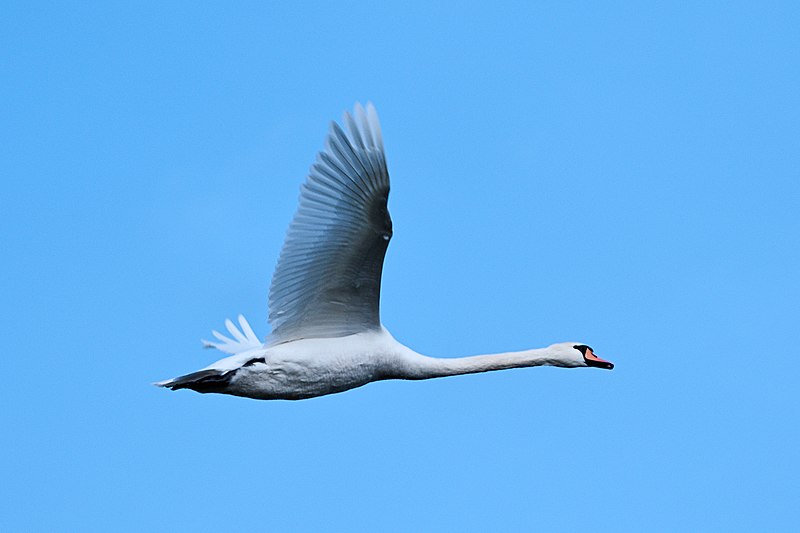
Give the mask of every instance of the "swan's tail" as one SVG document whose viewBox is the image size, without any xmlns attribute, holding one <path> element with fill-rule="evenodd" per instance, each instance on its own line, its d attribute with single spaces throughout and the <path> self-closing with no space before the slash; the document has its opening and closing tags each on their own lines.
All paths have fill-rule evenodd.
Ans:
<svg viewBox="0 0 800 533">
<path fill-rule="evenodd" d="M 232 355 L 253 349 L 262 347 L 263 343 L 257 337 L 244 316 L 240 314 L 238 320 L 241 331 L 230 319 L 226 319 L 225 324 L 228 331 L 233 338 L 229 338 L 215 330 L 212 330 L 212 335 L 220 342 L 211 342 L 206 340 L 202 340 L 204 348 L 213 348 Z"/>
<path fill-rule="evenodd" d="M 229 385 L 236 371 L 241 364 L 236 357 L 229 357 L 216 362 L 213 366 L 217 368 L 208 368 L 182 376 L 154 383 L 155 386 L 167 388 L 172 390 L 189 389 L 202 393 L 215 392 L 223 392 Z M 223 352 L 234 355 L 254 349 L 260 348 L 264 345 L 255 334 L 247 321 L 243 316 L 239 315 L 238 320 L 241 331 L 231 320 L 226 319 L 225 324 L 232 338 L 227 337 L 216 331 L 211 332 L 219 342 L 202 341 L 205 348 L 215 348 Z"/>
<path fill-rule="evenodd" d="M 223 392 L 229 385 L 235 371 L 212 369 L 206 369 L 160 382 L 154 383 L 155 386 L 167 388 L 173 390 L 188 389 L 203 393 Z"/>
</svg>

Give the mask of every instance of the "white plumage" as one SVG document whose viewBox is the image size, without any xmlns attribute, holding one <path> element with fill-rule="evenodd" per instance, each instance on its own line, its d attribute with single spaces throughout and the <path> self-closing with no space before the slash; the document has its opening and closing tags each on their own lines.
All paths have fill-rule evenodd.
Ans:
<svg viewBox="0 0 800 533">
<path fill-rule="evenodd" d="M 155 384 L 175 390 L 185 388 L 203 392 L 216 392 L 261 399 L 299 399 L 339 392 L 382 379 L 421 379 L 537 365 L 614 368 L 612 364 L 597 357 L 587 345 L 580 343 L 559 343 L 543 349 L 451 359 L 433 358 L 418 354 L 397 342 L 381 325 L 379 309 L 382 266 L 393 228 L 388 209 L 389 180 L 380 127 L 375 108 L 369 103 L 365 109 L 357 103 L 354 115 L 344 113 L 345 130 L 332 122 L 324 150 L 320 152 L 301 191 L 298 209 L 291 223 L 272 280 L 269 297 L 269 320 L 273 331 L 262 344 L 244 317 L 238 316 L 239 328 L 230 320 L 224 322 L 231 338 L 213 330 L 217 342 L 203 341 L 204 345 L 232 355 L 199 371 Z"/>
<path fill-rule="evenodd" d="M 269 298 L 269 319 L 272 326 L 271 343 L 286 342 L 303 338 L 341 337 L 363 331 L 380 329 L 379 304 L 382 265 L 392 230 L 387 204 L 389 191 L 389 181 L 378 120 L 374 107 L 368 106 L 367 111 L 357 104 L 354 118 L 345 113 L 348 135 L 335 123 L 331 124 L 325 150 L 319 154 L 301 191 L 298 209 L 290 226 L 272 281 Z"/>
</svg>

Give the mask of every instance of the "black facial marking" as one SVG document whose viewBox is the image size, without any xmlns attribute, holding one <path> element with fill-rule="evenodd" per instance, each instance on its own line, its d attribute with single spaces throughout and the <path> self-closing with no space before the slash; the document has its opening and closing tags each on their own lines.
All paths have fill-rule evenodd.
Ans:
<svg viewBox="0 0 800 533">
<path fill-rule="evenodd" d="M 590 347 L 586 345 L 575 345 L 574 348 L 580 351 L 585 358 L 588 349 L 589 352 L 590 351 L 594 352 L 594 350 Z"/>
<path fill-rule="evenodd" d="M 257 363 L 264 363 L 265 365 L 265 359 L 266 358 L 263 357 L 259 358 L 255 358 L 250 360 L 246 362 L 243 366 L 244 367 L 252 366 Z"/>
</svg>

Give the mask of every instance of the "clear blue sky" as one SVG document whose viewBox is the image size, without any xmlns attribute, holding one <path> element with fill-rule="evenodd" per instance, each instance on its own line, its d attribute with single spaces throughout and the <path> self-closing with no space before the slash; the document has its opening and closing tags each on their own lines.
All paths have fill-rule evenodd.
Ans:
<svg viewBox="0 0 800 533">
<path fill-rule="evenodd" d="M 0 530 L 13 531 L 237 530 L 242 531 L 496 531 L 789 530 L 797 527 L 800 432 L 798 428 L 800 125 L 800 10 L 796 2 L 608 3 L 355 3 L 153 3 L 77 5 L 5 1 L 0 19 L 0 140 L 3 356 Z M 384 322 L 398 339 L 425 354 L 451 356 L 539 347 L 563 341 L 581 340 L 618 365 L 614 371 L 536 368 L 421 382 L 387 382 L 303 402 L 268 402 L 156 389 L 149 383 L 206 366 L 218 354 L 201 350 L 199 339 L 241 311 L 265 336 L 267 287 L 300 187 L 332 119 L 367 99 L 375 102 L 382 120 L 393 186 L 390 204 L 396 231 L 386 261 L 382 307 Z"/>
</svg>

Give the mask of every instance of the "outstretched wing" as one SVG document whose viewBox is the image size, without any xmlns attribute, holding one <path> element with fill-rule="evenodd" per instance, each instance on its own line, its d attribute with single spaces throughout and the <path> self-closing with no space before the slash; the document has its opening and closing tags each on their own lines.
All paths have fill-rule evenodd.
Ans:
<svg viewBox="0 0 800 533">
<path fill-rule="evenodd" d="M 357 103 L 353 116 L 344 113 L 345 133 L 339 125 L 332 123 L 324 151 L 320 152 L 301 191 L 298 209 L 289 228 L 271 284 L 269 299 L 269 320 L 273 329 L 268 343 L 275 344 L 303 338 L 338 337 L 380 328 L 379 305 L 381 277 L 384 258 L 392 233 L 392 225 L 387 205 L 389 190 L 389 181 L 378 117 L 371 103 L 365 109 Z"/>
</svg>

